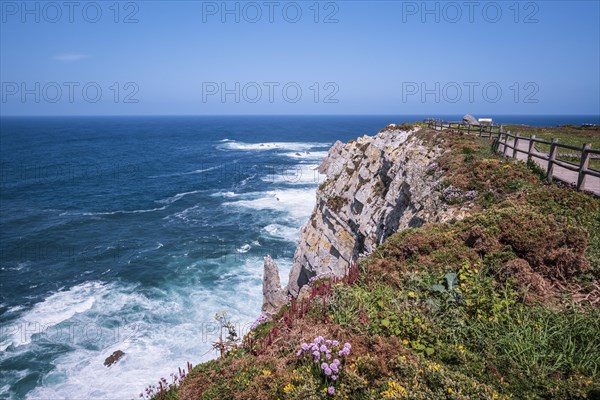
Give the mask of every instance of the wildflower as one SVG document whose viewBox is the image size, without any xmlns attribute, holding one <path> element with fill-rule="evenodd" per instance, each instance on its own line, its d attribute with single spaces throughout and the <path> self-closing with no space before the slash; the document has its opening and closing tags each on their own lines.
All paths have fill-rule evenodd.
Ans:
<svg viewBox="0 0 600 400">
<path fill-rule="evenodd" d="M 283 389 L 285 393 L 289 393 L 293 391 L 294 391 L 295 387 L 292 383 L 288 383 Z"/>
<path fill-rule="evenodd" d="M 328 364 L 325 362 L 324 361 L 321 365 L 321 369 L 326 370 L 324 369 L 328 368 Z"/>
<path fill-rule="evenodd" d="M 269 370 L 265 370 L 267 369 L 263 370 L 262 369 L 262 374 L 265 376 L 269 376 L 271 375 L 271 371 Z"/>
<path fill-rule="evenodd" d="M 404 345 L 408 345 L 409 343 L 410 342 L 406 339 L 403 339 L 402 342 Z"/>
<path fill-rule="evenodd" d="M 332 374 L 332 370 L 328 367 L 324 369 L 324 373 L 328 376 L 331 376 Z"/>
<path fill-rule="evenodd" d="M 335 380 L 333 381 L 337 380 L 337 375 L 333 375 L 331 376 L 332 380 Z"/>
<path fill-rule="evenodd" d="M 260 314 L 258 318 L 254 321 L 250 328 L 251 330 L 255 330 L 259 325 L 268 320 L 268 317 L 264 314 Z M 216 315 L 220 317 L 220 314 L 218 314 Z"/>
<path fill-rule="evenodd" d="M 453 393 L 453 390 L 450 386 L 447 390 L 447 391 L 449 394 Z"/>
<path fill-rule="evenodd" d="M 328 394 L 333 395 L 335 392 L 335 388 L 333 386 L 329 386 L 327 390 Z"/>
<path fill-rule="evenodd" d="M 381 392 L 382 397 L 385 398 L 394 398 L 403 397 L 407 396 L 408 393 L 405 387 L 401 385 L 394 381 L 388 381 L 388 390 Z"/>
</svg>

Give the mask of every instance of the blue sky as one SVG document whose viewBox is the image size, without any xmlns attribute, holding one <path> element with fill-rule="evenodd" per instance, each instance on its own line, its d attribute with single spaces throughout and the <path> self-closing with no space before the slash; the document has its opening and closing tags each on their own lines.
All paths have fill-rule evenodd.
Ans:
<svg viewBox="0 0 600 400">
<path fill-rule="evenodd" d="M 254 114 L 448 114 L 472 112 L 478 114 L 600 114 L 600 1 L 474 2 L 351 1 L 323 2 L 259 1 L 255 2 L 149 1 L 75 1 L 71 7 L 62 2 L 0 1 L 0 45 L 1 115 Z"/>
</svg>

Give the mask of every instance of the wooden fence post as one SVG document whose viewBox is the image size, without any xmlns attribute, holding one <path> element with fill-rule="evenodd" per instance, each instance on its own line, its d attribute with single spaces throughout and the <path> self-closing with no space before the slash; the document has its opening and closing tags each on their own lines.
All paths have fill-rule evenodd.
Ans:
<svg viewBox="0 0 600 400">
<path fill-rule="evenodd" d="M 507 149 L 508 149 L 507 145 L 509 137 L 508 134 L 510 134 L 510 132 L 509 130 L 505 136 L 503 151 L 503 155 L 506 156 Z"/>
<path fill-rule="evenodd" d="M 519 143 L 519 133 L 516 133 L 514 143 L 513 149 L 512 158 L 517 158 L 517 151 Z"/>
<path fill-rule="evenodd" d="M 479 136 L 481 136 L 482 132 L 482 130 L 483 126 L 481 125 L 479 125 Z"/>
<path fill-rule="evenodd" d="M 495 140 L 493 151 L 494 149 L 494 153 L 497 153 L 499 149 L 502 133 L 503 132 L 499 131 L 497 136 L 496 141 Z"/>
<path fill-rule="evenodd" d="M 527 155 L 527 161 L 531 161 L 532 159 L 532 153 L 534 145 L 534 143 L 535 143 L 533 139 L 537 138 L 536 137 L 535 135 L 532 135 L 529 140 L 529 143 Z"/>
<path fill-rule="evenodd" d="M 590 156 L 589 150 L 591 149 L 591 144 L 588 143 L 583 146 L 578 175 L 577 190 L 580 191 L 584 189 L 585 182 L 586 178 L 586 173 L 588 169 Z"/>
<path fill-rule="evenodd" d="M 554 160 L 555 162 L 556 158 L 558 147 L 557 145 L 558 141 L 557 139 L 552 139 L 551 147 L 550 150 L 548 163 L 547 172 L 546 176 L 549 182 L 552 182 L 554 165 Z"/>
</svg>

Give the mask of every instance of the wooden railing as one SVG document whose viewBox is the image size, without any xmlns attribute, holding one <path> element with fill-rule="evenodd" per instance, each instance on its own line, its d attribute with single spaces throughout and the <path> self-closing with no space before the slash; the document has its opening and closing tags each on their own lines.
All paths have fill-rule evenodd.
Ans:
<svg viewBox="0 0 600 400">
<path fill-rule="evenodd" d="M 502 125 L 473 125 L 462 122 L 448 122 L 437 120 L 428 120 L 427 122 L 429 127 L 433 129 L 439 130 L 446 129 L 455 129 L 471 134 L 475 134 L 481 137 L 486 137 L 490 138 L 495 137 L 498 133 L 502 131 Z"/>
<path fill-rule="evenodd" d="M 463 132 L 493 139 L 492 148 L 494 152 L 513 158 L 536 162 L 540 167 L 545 168 L 547 180 L 556 179 L 569 184 L 574 184 L 579 191 L 586 189 L 586 177 L 591 176 L 600 179 L 600 172 L 589 167 L 590 158 L 600 158 L 600 150 L 592 149 L 590 143 L 580 147 L 559 143 L 557 139 L 548 140 L 538 139 L 533 135 L 528 137 L 503 131 L 502 125 L 474 126 L 460 122 L 447 122 L 435 120 L 427 120 L 429 127 L 436 130 L 453 129 Z M 568 150 L 567 157 L 579 158 L 580 162 L 575 163 L 557 158 L 564 155 L 558 153 L 562 149 Z M 548 154 L 537 149 L 536 144 L 546 145 L 550 147 Z M 600 180 L 597 189 L 594 185 L 591 191 L 600 196 Z M 556 169 L 558 165 L 562 170 Z"/>
</svg>

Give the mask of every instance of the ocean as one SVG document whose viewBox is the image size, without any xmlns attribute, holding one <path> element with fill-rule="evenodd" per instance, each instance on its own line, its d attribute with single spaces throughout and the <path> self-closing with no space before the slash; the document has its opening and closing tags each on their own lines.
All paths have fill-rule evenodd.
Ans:
<svg viewBox="0 0 600 400">
<path fill-rule="evenodd" d="M 422 120 L 425 116 L 236 116 L 202 117 L 5 117 L 0 120 L 0 339 L 0 398 L 17 399 L 136 399 L 144 388 L 191 362 L 195 363 L 216 357 L 211 344 L 219 337 L 213 314 L 226 310 L 242 335 L 259 314 L 262 301 L 262 262 L 266 253 L 275 257 L 285 285 L 300 227 L 308 219 L 315 204 L 315 188 L 325 179 L 315 169 L 336 139 L 344 142 L 365 134 L 372 135 L 387 124 Z M 496 121 L 542 125 L 598 123 L 598 117 L 564 116 L 497 116 Z M 118 349 L 126 355 L 109 369 L 103 365 L 105 358 Z M 458 120 L 461 116 L 436 116 L 446 120 Z"/>
</svg>

